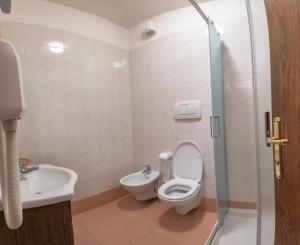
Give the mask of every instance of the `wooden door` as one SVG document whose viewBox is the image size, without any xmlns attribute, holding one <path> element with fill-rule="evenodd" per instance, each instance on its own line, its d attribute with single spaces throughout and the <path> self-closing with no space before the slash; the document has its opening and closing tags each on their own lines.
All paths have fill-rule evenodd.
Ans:
<svg viewBox="0 0 300 245">
<path fill-rule="evenodd" d="M 300 0 L 265 0 L 269 29 L 271 60 L 272 98 L 272 108 L 273 118 L 280 117 L 282 122 L 282 136 L 290 141 L 286 146 L 280 146 L 281 154 L 281 163 L 282 179 L 277 179 L 274 174 L 275 181 L 276 213 L 276 218 L 275 245 L 300 245 L 300 34 Z"/>
</svg>

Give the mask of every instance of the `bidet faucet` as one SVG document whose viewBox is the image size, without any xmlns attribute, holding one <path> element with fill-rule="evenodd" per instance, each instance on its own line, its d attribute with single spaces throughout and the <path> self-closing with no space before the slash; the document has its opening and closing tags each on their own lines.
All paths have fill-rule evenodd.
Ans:
<svg viewBox="0 0 300 245">
<path fill-rule="evenodd" d="M 149 177 L 152 172 L 151 166 L 147 164 L 142 172 L 145 176 L 146 178 L 150 178 Z"/>
</svg>

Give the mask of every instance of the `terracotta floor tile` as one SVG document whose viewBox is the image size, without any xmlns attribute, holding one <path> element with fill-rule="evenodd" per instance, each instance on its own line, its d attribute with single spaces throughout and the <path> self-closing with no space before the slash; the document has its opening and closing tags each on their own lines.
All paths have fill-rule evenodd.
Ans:
<svg viewBox="0 0 300 245">
<path fill-rule="evenodd" d="M 142 216 L 140 217 L 138 218 L 140 219 L 135 219 L 133 222 L 136 226 L 146 231 L 147 232 L 151 232 L 157 224 L 156 220 L 148 217 L 146 216 Z"/>
<path fill-rule="evenodd" d="M 122 210 L 132 212 L 136 212 L 141 211 L 150 206 L 156 200 L 143 201 L 139 201 L 135 199 L 132 195 L 127 195 L 115 201 L 108 204 L 110 207 L 118 210 Z"/>
<path fill-rule="evenodd" d="M 102 245 L 130 245 L 134 244 L 130 242 L 124 238 L 120 236 L 116 237 L 103 243 L 100 244 Z"/>
<path fill-rule="evenodd" d="M 145 230 L 138 227 L 135 224 L 123 219 L 116 221 L 116 219 L 114 219 L 114 221 L 109 224 L 110 228 L 118 234 L 119 234 L 131 242 L 134 242 L 138 239 L 142 237 L 148 233 Z"/>
<path fill-rule="evenodd" d="M 115 237 L 116 236 L 115 232 L 114 232 L 103 224 L 96 218 L 88 212 L 84 212 L 76 215 L 73 218 L 77 223 L 88 231 L 94 239 L 95 238 L 98 242 L 102 242 L 110 239 Z"/>
<path fill-rule="evenodd" d="M 143 202 L 139 201 L 137 201 L 131 194 L 130 196 L 126 196 L 116 201 L 111 203 L 109 206 L 111 211 L 116 213 L 129 220 L 133 221 L 140 220 L 141 217 L 145 217 L 146 210 L 150 209 L 154 203 L 155 201 L 152 200 Z"/>
<path fill-rule="evenodd" d="M 125 216 L 120 213 L 114 212 L 109 212 L 103 213 L 101 209 L 96 210 L 95 208 L 94 210 L 90 211 L 90 214 L 94 215 L 98 219 L 104 224 L 112 228 L 114 228 L 114 230 L 121 230 L 127 225 L 131 225 L 131 222 L 124 217 Z"/>
<path fill-rule="evenodd" d="M 184 216 L 178 215 L 175 209 L 157 199 L 145 202 L 141 202 L 134 199 L 133 195 L 128 195 L 108 204 L 101 206 L 97 208 L 74 216 L 74 224 L 78 223 L 82 227 L 91 234 L 93 241 L 100 241 L 101 245 L 107 245 L 111 244 L 126 245 L 130 244 L 143 245 L 153 244 L 154 245 L 199 245 L 204 244 L 209 235 L 212 230 L 217 218 L 215 213 L 202 212 L 199 208 Z M 77 225 L 76 232 L 80 233 Z M 88 243 L 83 245 L 89 245 Z"/>
<path fill-rule="evenodd" d="M 73 229 L 74 235 L 75 245 L 100 245 L 97 240 L 92 237 L 85 229 L 76 223 L 73 222 Z"/>
<path fill-rule="evenodd" d="M 94 215 L 98 219 L 116 234 L 120 235 L 128 240 L 132 242 L 136 241 L 139 238 L 145 235 L 146 233 L 145 229 L 143 229 L 135 224 L 135 222 L 134 222 L 127 217 L 124 213 L 115 211 L 102 212 L 101 208 L 100 208 L 89 211 L 91 215 Z"/>
<path fill-rule="evenodd" d="M 172 207 L 161 202 L 157 200 L 157 201 L 153 203 L 153 205 L 144 211 L 144 215 L 148 217 L 148 218 L 157 219 L 166 212 L 171 209 L 172 209 Z"/>
<path fill-rule="evenodd" d="M 140 239 L 135 243 L 133 244 L 138 245 L 180 245 L 180 243 L 176 242 L 177 241 L 172 240 L 150 233 Z"/>
<path fill-rule="evenodd" d="M 103 223 L 103 221 L 108 220 L 109 220 L 112 214 L 112 212 L 111 208 L 110 208 L 106 205 L 102 206 L 101 206 L 97 208 L 87 211 L 87 212 L 96 218 Z"/>
<path fill-rule="evenodd" d="M 157 226 L 151 231 L 155 234 L 171 239 L 175 240 L 181 243 L 188 244 L 193 244 L 195 240 L 197 244 L 204 244 L 214 225 L 216 221 L 216 214 L 208 213 L 195 210 L 188 214 L 184 216 L 179 216 L 173 208 L 162 215 L 157 222 Z"/>
</svg>

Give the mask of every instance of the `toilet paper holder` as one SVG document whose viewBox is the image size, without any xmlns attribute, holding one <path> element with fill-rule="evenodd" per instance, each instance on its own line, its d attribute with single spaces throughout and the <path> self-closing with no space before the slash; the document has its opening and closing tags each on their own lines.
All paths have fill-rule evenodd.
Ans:
<svg viewBox="0 0 300 245">
<path fill-rule="evenodd" d="M 163 152 L 159 154 L 159 159 L 164 160 L 171 160 L 173 155 L 173 153 L 171 152 Z"/>
</svg>

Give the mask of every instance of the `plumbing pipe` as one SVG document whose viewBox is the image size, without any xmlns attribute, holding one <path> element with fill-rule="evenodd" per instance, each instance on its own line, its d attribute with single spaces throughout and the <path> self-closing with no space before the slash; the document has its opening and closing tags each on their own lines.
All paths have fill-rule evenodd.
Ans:
<svg viewBox="0 0 300 245">
<path fill-rule="evenodd" d="M 20 61 L 15 49 L 12 44 L 4 40 L 0 39 L 0 179 L 1 189 L 3 208 L 7 225 L 11 229 L 16 229 L 20 227 L 22 223 L 22 207 L 20 191 L 20 182 L 18 158 L 17 135 L 17 120 L 22 117 L 24 109 L 24 104 L 21 72 L 20 65 Z"/>
<path fill-rule="evenodd" d="M 3 128 L 3 124 L 1 120 L 0 123 L 0 180 L 1 190 L 2 202 L 3 210 L 7 210 L 8 209 L 4 206 L 7 206 L 6 197 L 6 182 L 7 184 L 6 177 L 6 136 Z"/>
<path fill-rule="evenodd" d="M 22 206 L 20 188 L 20 181 L 18 159 L 17 130 L 17 121 L 18 120 L 14 119 L 2 121 L 0 127 L 0 176 L 2 199 L 4 212 L 7 225 L 10 229 L 18 229 L 21 225 L 23 220 L 22 211 Z"/>
</svg>

